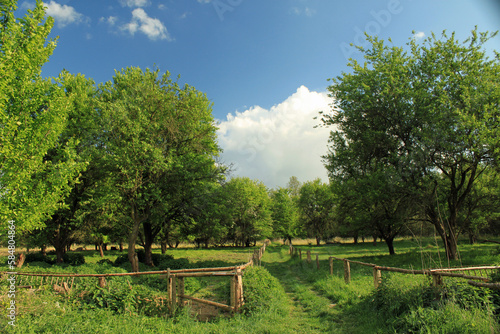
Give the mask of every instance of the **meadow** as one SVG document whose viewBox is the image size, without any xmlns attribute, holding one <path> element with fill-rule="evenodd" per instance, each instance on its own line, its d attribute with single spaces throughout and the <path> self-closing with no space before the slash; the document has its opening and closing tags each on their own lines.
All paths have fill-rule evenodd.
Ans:
<svg viewBox="0 0 500 334">
<path fill-rule="evenodd" d="M 500 246 L 494 243 L 460 244 L 460 261 L 447 262 L 443 249 L 435 239 L 424 239 L 400 239 L 395 242 L 396 255 L 389 256 L 385 244 L 339 242 L 334 244 L 314 246 L 307 241 L 298 241 L 293 245 L 319 255 L 320 270 L 316 265 L 289 255 L 289 247 L 277 241 L 268 246 L 260 267 L 251 267 L 245 270 L 243 278 L 245 303 L 242 312 L 233 316 L 224 313 L 199 320 L 195 306 L 185 306 L 171 315 L 166 308 L 154 302 L 165 296 L 165 284 L 157 278 L 123 278 L 109 279 L 106 288 L 98 288 L 95 278 L 83 280 L 68 294 L 56 295 L 48 285 L 36 290 L 20 289 L 15 293 L 18 312 L 14 329 L 2 322 L 0 330 L 16 333 L 86 333 L 90 331 L 101 333 L 151 333 L 156 332 L 181 333 L 500 333 L 498 321 L 500 297 L 490 290 L 471 287 L 465 280 L 446 278 L 444 288 L 433 288 L 429 277 L 384 272 L 381 285 L 375 290 L 371 268 L 351 264 L 351 284 L 344 283 L 342 262 L 335 263 L 333 277 L 329 272 L 328 258 L 332 256 L 394 267 L 413 269 L 500 264 Z M 231 266 L 246 263 L 253 252 L 253 248 L 232 248 L 196 249 L 191 246 L 167 250 L 167 256 L 162 257 L 159 249 L 154 249 L 158 270 L 166 266 L 203 267 Z M 107 251 L 103 260 L 96 251 L 72 252 L 84 255 L 85 265 L 56 265 L 38 261 L 26 263 L 22 271 L 37 272 L 82 273 L 127 272 L 129 264 L 118 259 L 126 252 Z M 220 278 L 191 278 L 186 283 L 186 294 L 223 301 L 229 294 L 228 281 Z M 2 311 L 7 305 L 7 285 L 3 279 L 0 286 Z M 152 269 L 141 264 L 141 271 Z M 0 270 L 7 271 L 5 264 Z"/>
</svg>

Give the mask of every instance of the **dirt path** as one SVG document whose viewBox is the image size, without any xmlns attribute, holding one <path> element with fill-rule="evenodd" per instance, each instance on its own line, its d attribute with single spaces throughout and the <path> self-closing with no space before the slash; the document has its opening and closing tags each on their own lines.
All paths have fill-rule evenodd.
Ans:
<svg viewBox="0 0 500 334">
<path fill-rule="evenodd" d="M 313 286 L 307 282 L 291 267 L 284 266 L 283 263 L 262 263 L 265 267 L 272 275 L 278 279 L 284 288 L 292 303 L 290 318 L 294 319 L 287 325 L 291 333 L 341 333 L 336 326 L 335 317 L 332 311 L 334 307 L 330 300 L 314 290 Z"/>
</svg>

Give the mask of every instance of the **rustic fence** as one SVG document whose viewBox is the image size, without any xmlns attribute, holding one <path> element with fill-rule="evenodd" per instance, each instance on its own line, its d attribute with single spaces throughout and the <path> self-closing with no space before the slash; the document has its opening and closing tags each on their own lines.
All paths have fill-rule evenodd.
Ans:
<svg viewBox="0 0 500 334">
<path fill-rule="evenodd" d="M 490 275 L 494 272 L 500 269 L 500 266 L 480 266 L 456 268 L 443 268 L 416 270 L 381 266 L 374 264 L 357 261 L 343 258 L 338 258 L 332 256 L 328 258 L 330 275 L 333 275 L 334 269 L 334 261 L 342 262 L 344 271 L 344 280 L 348 285 L 351 281 L 351 263 L 362 266 L 371 267 L 373 272 L 373 282 L 376 289 L 381 283 L 383 271 L 417 275 L 426 275 L 432 277 L 434 286 L 439 286 L 443 284 L 443 277 L 451 277 L 467 279 L 469 284 L 474 286 L 500 290 L 500 283 L 490 283 Z M 302 261 L 302 250 L 291 245 L 289 249 L 289 254 L 293 256 L 298 256 Z M 305 262 L 312 263 L 312 255 L 310 250 L 307 250 Z M 319 271 L 320 268 L 319 255 L 316 253 L 316 266 Z"/>
<path fill-rule="evenodd" d="M 211 268 L 203 268 L 155 271 L 123 273 L 91 274 L 32 273 L 28 272 L 0 272 L 0 279 L 5 275 L 16 275 L 16 288 L 32 288 L 36 286 L 51 285 L 56 292 L 61 293 L 67 293 L 71 291 L 76 283 L 83 278 L 93 278 L 97 279 L 97 284 L 101 287 L 106 287 L 106 278 L 130 276 L 134 277 L 150 275 L 154 275 L 161 279 L 166 279 L 168 282 L 167 295 L 166 300 L 170 311 L 173 312 L 187 300 L 191 300 L 200 303 L 216 307 L 234 313 L 238 312 L 244 304 L 243 291 L 243 272 L 247 267 L 255 265 L 260 265 L 261 259 L 264 254 L 269 241 L 265 241 L 263 246 L 254 251 L 249 261 L 245 264 L 238 266 Z M 188 277 L 230 277 L 230 299 L 228 304 L 221 303 L 186 295 L 184 288 L 184 279 Z"/>
</svg>

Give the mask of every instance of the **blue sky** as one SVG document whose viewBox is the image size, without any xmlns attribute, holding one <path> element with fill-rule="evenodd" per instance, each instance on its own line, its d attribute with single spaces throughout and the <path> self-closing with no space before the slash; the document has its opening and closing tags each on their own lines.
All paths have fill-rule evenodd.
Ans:
<svg viewBox="0 0 500 334">
<path fill-rule="evenodd" d="M 292 174 L 304 182 L 321 176 L 326 182 L 326 174 L 319 155 L 326 153 L 328 129 L 312 129 L 316 122 L 311 119 L 320 110 L 328 110 L 329 99 L 326 95 L 327 79 L 347 71 L 347 58 L 360 56 L 348 45 L 363 43 L 362 35 L 364 31 L 384 39 L 391 38 L 396 45 L 404 45 L 415 31 L 419 37 L 429 36 L 431 32 L 455 31 L 459 39 L 465 39 L 476 24 L 481 32 L 500 30 L 500 2 L 496 0 L 451 0 L 447 1 L 413 0 L 265 0 L 46 0 L 47 13 L 56 18 L 52 36 L 59 36 L 58 46 L 43 71 L 44 76 L 56 76 L 63 68 L 73 73 L 82 73 L 99 83 L 110 80 L 115 70 L 129 66 L 150 67 L 157 66 L 162 71 L 167 71 L 206 94 L 214 103 L 214 115 L 221 123 L 219 141 L 224 150 L 223 158 L 228 163 L 235 163 L 235 174 L 260 179 L 270 187 L 283 186 Z M 34 0 L 19 0 L 19 15 L 34 4 Z M 500 36 L 488 44 L 489 49 L 500 50 Z"/>
</svg>

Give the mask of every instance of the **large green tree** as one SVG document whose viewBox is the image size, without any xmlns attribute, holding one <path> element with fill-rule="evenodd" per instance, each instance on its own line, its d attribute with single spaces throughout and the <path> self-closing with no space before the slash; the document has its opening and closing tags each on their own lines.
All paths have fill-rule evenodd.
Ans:
<svg viewBox="0 0 500 334">
<path fill-rule="evenodd" d="M 329 87 L 330 95 L 334 100 L 332 113 L 323 117 L 324 124 L 337 127 L 331 136 L 332 149 L 324 159 L 331 176 L 355 177 L 369 164 L 376 162 L 379 169 L 389 171 L 384 173 L 410 190 L 419 190 L 420 201 L 429 222 L 433 224 L 445 244 L 448 258 L 457 259 L 458 216 L 473 188 L 474 183 L 492 160 L 494 148 L 498 140 L 486 140 L 486 134 L 492 134 L 497 127 L 495 113 L 498 113 L 500 81 L 498 59 L 488 60 L 483 45 L 492 35 L 474 30 L 471 37 L 461 44 L 453 35 L 440 38 L 433 35 L 421 43 L 411 39 L 406 50 L 401 47 L 389 46 L 377 38 L 367 37 L 371 48 L 359 48 L 364 55 L 365 63 L 361 64 L 354 60 L 349 61 L 353 73 L 345 73 L 333 80 L 333 84 Z M 443 198 L 443 204 L 436 200 Z"/>
<path fill-rule="evenodd" d="M 42 1 L 36 1 L 35 9 L 31 10 L 22 18 L 17 18 L 13 15 L 17 8 L 17 0 L 5 0 L 0 3 L 0 172 L 0 226 L 15 220 L 18 231 L 27 231 L 42 227 L 45 219 L 58 209 L 82 165 L 75 161 L 74 140 L 70 139 L 66 142 L 60 142 L 60 136 L 66 125 L 68 112 L 72 106 L 71 101 L 62 87 L 49 79 L 42 79 L 41 74 L 42 66 L 47 62 L 56 45 L 55 40 L 47 39 L 54 22 L 52 18 L 46 18 Z M 60 158 L 55 160 L 46 159 L 47 153 L 55 148 L 59 149 Z"/>
<path fill-rule="evenodd" d="M 220 151 L 216 141 L 216 128 L 212 113 L 211 104 L 205 95 L 188 85 L 182 87 L 172 80 L 168 72 L 160 76 L 159 70 L 142 70 L 138 68 L 128 68 L 115 73 L 114 79 L 100 87 L 101 95 L 101 110 L 104 118 L 107 122 L 103 133 L 108 167 L 113 170 L 114 183 L 120 195 L 123 207 L 128 213 L 129 220 L 124 222 L 124 227 L 129 231 L 128 246 L 128 256 L 134 271 L 139 270 L 135 254 L 135 246 L 142 224 L 144 239 L 149 238 L 146 243 L 146 254 L 150 254 L 152 241 L 148 230 L 165 222 L 164 214 L 171 214 L 173 203 L 182 203 L 184 196 L 191 196 L 197 184 L 208 179 L 218 177 L 218 169 L 214 159 Z"/>
</svg>

